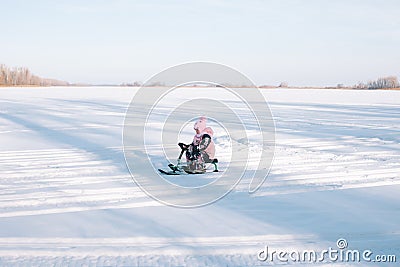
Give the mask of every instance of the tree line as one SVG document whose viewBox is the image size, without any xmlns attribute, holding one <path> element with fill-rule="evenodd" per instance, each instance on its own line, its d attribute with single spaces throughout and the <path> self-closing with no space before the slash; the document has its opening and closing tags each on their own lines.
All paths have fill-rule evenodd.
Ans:
<svg viewBox="0 0 400 267">
<path fill-rule="evenodd" d="M 16 67 L 10 68 L 3 64 L 0 64 L 0 86 L 59 86 L 76 85 L 74 84 L 70 84 L 67 82 L 54 79 L 43 78 L 35 75 L 31 73 L 29 69 L 25 67 Z M 400 88 L 400 84 L 398 78 L 395 76 L 386 76 L 388 77 L 383 77 L 364 83 L 365 82 L 360 82 L 354 86 L 348 87 L 342 84 L 339 84 L 335 87 L 325 87 L 328 88 L 343 88 L 366 89 L 385 89 Z M 133 83 L 128 83 L 120 84 L 120 86 L 141 86 L 142 83 L 137 82 Z M 287 82 L 283 82 L 278 86 L 283 88 L 289 87 Z M 260 88 L 265 88 L 274 87 L 276 86 L 260 86 Z M 162 84 L 155 84 L 151 86 L 162 86 Z"/>
<path fill-rule="evenodd" d="M 355 84 L 355 88 L 360 89 L 387 89 L 400 88 L 400 84 L 398 78 L 395 76 L 386 76 L 388 77 L 383 77 L 376 79 L 378 80 L 373 80 L 366 83 L 360 82 L 356 85 Z"/>
<path fill-rule="evenodd" d="M 61 81 L 53 79 L 49 79 L 40 77 L 33 74 L 31 72 L 28 68 L 24 67 L 16 67 L 10 68 L 3 64 L 0 64 L 0 86 L 46 86 L 65 85 L 69 85 L 68 82 Z"/>
</svg>

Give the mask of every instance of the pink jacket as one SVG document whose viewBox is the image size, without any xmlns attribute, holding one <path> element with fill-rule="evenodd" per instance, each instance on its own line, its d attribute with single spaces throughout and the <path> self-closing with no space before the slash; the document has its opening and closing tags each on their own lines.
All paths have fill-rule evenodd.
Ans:
<svg viewBox="0 0 400 267">
<path fill-rule="evenodd" d="M 214 159 L 215 155 L 215 145 L 212 139 L 214 131 L 209 127 L 206 127 L 200 134 L 196 134 L 193 139 L 193 144 L 198 145 L 200 145 L 204 135 L 207 134 L 210 136 L 210 142 L 209 144 L 205 144 L 203 145 L 207 147 L 205 149 L 200 146 L 200 150 L 202 150 L 206 153 L 207 153 L 210 159 Z"/>
</svg>

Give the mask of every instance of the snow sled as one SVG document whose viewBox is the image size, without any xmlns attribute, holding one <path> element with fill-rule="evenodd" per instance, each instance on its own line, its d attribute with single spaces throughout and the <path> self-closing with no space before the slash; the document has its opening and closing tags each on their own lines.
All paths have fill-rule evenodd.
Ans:
<svg viewBox="0 0 400 267">
<path fill-rule="evenodd" d="M 182 164 L 181 159 L 184 153 L 188 148 L 190 146 L 183 143 L 178 143 L 181 150 L 180 154 L 177 160 L 177 165 L 171 163 L 167 166 L 171 169 L 167 171 L 162 169 L 158 169 L 159 172 L 166 175 L 170 175 L 193 174 L 203 174 L 211 171 L 208 171 L 209 167 L 212 166 L 215 168 L 211 172 L 219 172 L 217 164 L 219 159 L 200 158 L 188 161 Z"/>
</svg>

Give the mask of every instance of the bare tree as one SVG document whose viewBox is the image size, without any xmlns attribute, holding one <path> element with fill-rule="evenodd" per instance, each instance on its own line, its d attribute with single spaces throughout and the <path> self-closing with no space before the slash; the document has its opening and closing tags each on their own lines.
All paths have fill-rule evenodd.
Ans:
<svg viewBox="0 0 400 267">
<path fill-rule="evenodd" d="M 67 82 L 60 81 L 52 79 L 47 79 L 36 76 L 32 74 L 28 68 L 24 67 L 18 67 L 10 68 L 4 65 L 5 64 L 0 64 L 0 86 L 9 86 L 28 85 L 41 86 L 64 85 L 68 85 Z"/>
<path fill-rule="evenodd" d="M 368 89 L 368 85 L 363 82 L 358 82 L 354 87 L 357 89 Z"/>
<path fill-rule="evenodd" d="M 397 77 L 395 76 L 390 76 L 386 77 L 378 78 L 377 80 L 368 82 L 367 86 L 369 90 L 370 89 L 387 89 L 400 87 L 400 85 Z"/>
<path fill-rule="evenodd" d="M 287 88 L 288 87 L 288 83 L 286 82 L 281 82 L 279 86 L 281 88 Z"/>
</svg>

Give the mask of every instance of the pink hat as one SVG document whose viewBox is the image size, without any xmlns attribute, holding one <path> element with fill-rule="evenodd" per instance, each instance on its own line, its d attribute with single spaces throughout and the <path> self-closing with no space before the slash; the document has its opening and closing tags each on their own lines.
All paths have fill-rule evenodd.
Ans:
<svg viewBox="0 0 400 267">
<path fill-rule="evenodd" d="M 205 116 L 201 116 L 198 121 L 194 124 L 194 130 L 200 130 L 198 131 L 203 132 L 206 127 L 206 122 L 207 120 Z"/>
<path fill-rule="evenodd" d="M 206 127 L 203 132 L 208 134 L 212 137 L 214 133 L 211 127 Z"/>
</svg>

